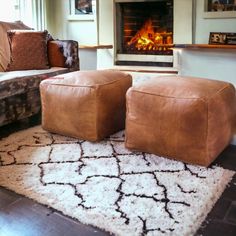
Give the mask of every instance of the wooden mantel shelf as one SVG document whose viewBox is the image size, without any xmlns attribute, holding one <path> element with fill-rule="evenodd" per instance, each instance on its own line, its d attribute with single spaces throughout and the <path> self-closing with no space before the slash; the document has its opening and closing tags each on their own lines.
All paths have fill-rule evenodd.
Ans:
<svg viewBox="0 0 236 236">
<path fill-rule="evenodd" d="M 176 49 L 236 49 L 236 45 L 222 45 L 214 44 L 216 45 L 210 44 L 212 45 L 208 44 L 175 44 L 173 48 Z"/>
<path fill-rule="evenodd" d="M 113 45 L 79 45 L 79 49 L 112 49 L 113 47 Z"/>
</svg>

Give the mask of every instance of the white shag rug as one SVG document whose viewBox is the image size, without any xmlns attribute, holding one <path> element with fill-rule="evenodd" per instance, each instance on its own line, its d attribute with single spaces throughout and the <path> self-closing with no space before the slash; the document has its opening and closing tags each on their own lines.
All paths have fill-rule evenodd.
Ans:
<svg viewBox="0 0 236 236">
<path fill-rule="evenodd" d="M 0 141 L 0 185 L 33 199 L 40 203 L 47 205 L 62 212 L 66 215 L 73 217 L 83 223 L 92 225 L 117 235 L 149 235 L 193 235 L 200 226 L 234 174 L 234 172 L 219 167 L 207 168 L 190 165 L 149 154 L 131 152 L 124 148 L 124 133 L 120 132 L 100 143 L 92 143 L 48 133 L 37 126 L 14 134 Z"/>
</svg>

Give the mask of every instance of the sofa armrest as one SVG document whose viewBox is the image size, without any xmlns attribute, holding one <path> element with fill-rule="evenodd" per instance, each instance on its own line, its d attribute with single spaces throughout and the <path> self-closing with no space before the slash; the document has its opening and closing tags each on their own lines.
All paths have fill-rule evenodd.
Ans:
<svg viewBox="0 0 236 236">
<path fill-rule="evenodd" d="M 78 42 L 73 40 L 51 40 L 49 41 L 48 42 L 48 57 L 50 66 L 55 67 L 62 67 L 79 69 Z"/>
</svg>

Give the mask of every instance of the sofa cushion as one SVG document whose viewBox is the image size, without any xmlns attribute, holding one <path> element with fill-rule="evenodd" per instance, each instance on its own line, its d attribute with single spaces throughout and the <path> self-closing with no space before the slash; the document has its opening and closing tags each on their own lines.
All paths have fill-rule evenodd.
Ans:
<svg viewBox="0 0 236 236">
<path fill-rule="evenodd" d="M 0 72 L 0 104 L 2 99 L 13 96 L 19 94 L 27 93 L 29 90 L 34 89 L 38 89 L 40 81 L 59 74 L 63 74 L 68 72 L 72 70 L 65 68 L 53 67 L 49 69 L 39 70 L 34 70 L 16 71 L 4 72 Z"/>
<path fill-rule="evenodd" d="M 5 71 L 10 61 L 10 47 L 8 39 L 7 32 L 8 30 L 17 29 L 31 29 L 31 28 L 27 26 L 20 21 L 12 22 L 6 22 L 0 21 L 0 33 L 1 37 L 0 44 L 0 71 Z"/>
<path fill-rule="evenodd" d="M 56 75 L 60 74 L 64 74 L 74 70 L 74 68 L 65 68 L 51 67 L 53 68 L 42 70 L 32 70 L 18 71 L 4 72 L 0 72 L 0 126 L 31 116 L 39 112 L 41 107 L 39 91 L 39 83 L 43 80 Z"/>
<path fill-rule="evenodd" d="M 17 30 L 8 31 L 9 40 L 11 49 L 11 61 L 7 67 L 7 71 L 18 70 L 46 69 L 50 67 L 49 66 L 47 55 L 47 36 L 48 32 L 47 31 Z"/>
</svg>

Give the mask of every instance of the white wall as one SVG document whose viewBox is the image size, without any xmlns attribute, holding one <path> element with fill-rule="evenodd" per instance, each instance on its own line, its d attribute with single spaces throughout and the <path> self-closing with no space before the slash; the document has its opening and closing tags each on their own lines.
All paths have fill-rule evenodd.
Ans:
<svg viewBox="0 0 236 236">
<path fill-rule="evenodd" d="M 113 45 L 114 43 L 114 25 L 113 18 L 114 20 L 113 11 L 114 6 L 113 4 L 113 0 L 101 0 L 99 3 L 99 29 L 98 40 L 99 44 L 108 45 Z M 97 63 L 97 67 L 100 69 L 109 68 L 113 66 L 114 58 L 114 49 L 105 49 L 101 50 L 98 50 L 98 54 L 97 56 L 98 60 Z"/>
<path fill-rule="evenodd" d="M 70 39 L 78 41 L 80 45 L 97 45 L 97 22 L 89 20 L 88 21 L 74 20 L 69 20 L 68 18 L 70 11 L 69 0 L 47 0 L 47 5 L 48 13 L 47 15 L 48 19 L 47 26 L 48 31 L 56 38 L 63 39 Z"/>
<path fill-rule="evenodd" d="M 78 41 L 79 45 L 86 45 L 90 46 L 93 45 L 97 45 L 98 36 L 97 25 L 97 20 L 72 20 L 68 17 L 70 13 L 70 7 L 69 0 L 47 0 L 47 6 L 46 4 L 47 12 L 47 29 L 52 36 L 56 39 L 68 39 Z M 97 57 L 96 50 L 92 49 L 79 49 L 80 65 L 80 70 L 92 70 L 96 69 L 97 65 Z"/>
<path fill-rule="evenodd" d="M 47 29 L 51 35 L 55 38 L 62 39 L 67 39 L 67 20 L 66 20 L 68 13 L 69 5 L 69 1 L 57 0 L 47 0 L 47 7 L 46 5 L 47 11 Z"/>
<path fill-rule="evenodd" d="M 190 0 L 174 0 L 174 43 L 177 44 L 181 44 L 192 43 L 192 1 Z"/>
<path fill-rule="evenodd" d="M 236 54 L 236 50 L 226 49 L 228 50 L 220 49 L 184 49 L 178 53 L 179 63 L 178 67 L 180 75 L 185 75 L 194 76 L 226 81 L 230 82 L 236 85 L 235 72 Z M 209 32 L 236 32 L 236 18 L 205 18 L 204 10 L 204 0 L 194 0 L 196 8 L 196 18 L 195 20 L 196 24 L 195 39 L 195 43 L 200 44 L 208 44 L 209 36 Z"/>
<path fill-rule="evenodd" d="M 48 15 L 48 25 L 47 27 L 51 34 L 58 38 L 65 39 L 72 39 L 77 40 L 84 45 L 96 45 L 98 40 L 100 44 L 111 44 L 114 42 L 113 27 L 113 0 L 100 0 L 99 3 L 99 38 L 98 35 L 97 22 L 93 21 L 68 21 L 69 9 L 69 0 L 47 0 Z M 236 18 L 226 19 L 208 19 L 204 18 L 204 0 L 194 0 L 196 7 L 196 19 L 194 19 L 196 23 L 194 32 L 195 38 L 192 40 L 198 43 L 208 43 L 209 32 L 236 32 Z M 175 8 L 174 14 L 177 19 L 177 23 L 174 28 L 175 37 L 174 39 L 175 43 L 191 43 L 191 34 L 188 33 L 192 31 L 192 21 L 191 17 L 192 11 L 192 0 L 174 0 Z M 183 20 L 187 17 L 190 20 Z M 108 51 L 112 54 L 112 49 Z M 175 35 L 177 31 L 179 34 Z"/>
<path fill-rule="evenodd" d="M 209 35 L 210 32 L 236 32 L 236 18 L 222 18 L 214 19 L 204 18 L 204 0 L 195 0 L 196 4 L 196 22 L 195 43 L 200 43 L 198 44 L 204 43 L 208 43 Z"/>
<path fill-rule="evenodd" d="M 80 70 L 96 70 L 97 68 L 97 53 L 96 49 L 81 49 L 79 50 L 80 64 Z"/>
<path fill-rule="evenodd" d="M 228 49 L 184 49 L 179 51 L 180 55 L 179 66 L 179 74 L 182 75 L 201 77 L 218 80 L 226 81 L 232 83 L 236 86 L 235 67 L 236 63 L 236 50 Z"/>
</svg>

